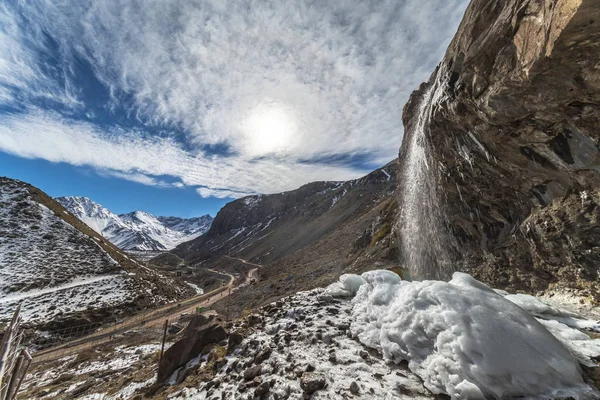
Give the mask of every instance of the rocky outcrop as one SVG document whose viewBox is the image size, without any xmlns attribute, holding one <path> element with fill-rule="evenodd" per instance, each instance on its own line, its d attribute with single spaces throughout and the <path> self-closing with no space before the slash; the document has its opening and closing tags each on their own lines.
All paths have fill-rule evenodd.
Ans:
<svg viewBox="0 0 600 400">
<path fill-rule="evenodd" d="M 600 291 L 593 285 L 599 274 L 600 238 L 598 231 L 598 200 L 600 188 L 600 160 L 598 146 L 600 135 L 600 8 L 595 0 L 519 0 L 495 1 L 473 0 L 468 8 L 457 33 L 440 65 L 429 81 L 414 92 L 404 109 L 405 138 L 400 153 L 401 172 L 406 167 L 411 137 L 415 135 L 423 116 L 421 104 L 429 89 L 436 85 L 440 91 L 425 122 L 426 137 L 430 141 L 429 156 L 439 167 L 441 203 L 446 215 L 447 250 L 452 256 L 453 265 L 496 287 L 533 291 L 548 290 L 557 286 L 572 288 L 595 302 L 600 300 Z M 401 209 L 408 207 L 401 199 Z"/>
<path fill-rule="evenodd" d="M 227 338 L 227 334 L 221 324 L 211 318 L 208 318 L 202 315 L 198 315 L 191 320 L 185 330 L 182 338 L 174 344 L 164 353 L 159 365 L 157 377 L 157 382 L 164 383 L 179 368 L 184 366 L 192 359 L 202 354 L 207 345 L 216 345 Z"/>
</svg>

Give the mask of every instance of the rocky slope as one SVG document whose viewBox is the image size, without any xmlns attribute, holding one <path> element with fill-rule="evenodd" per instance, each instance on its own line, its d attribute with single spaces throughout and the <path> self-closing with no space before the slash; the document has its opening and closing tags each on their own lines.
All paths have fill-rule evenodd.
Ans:
<svg viewBox="0 0 600 400">
<path fill-rule="evenodd" d="M 18 303 L 22 303 L 22 313 L 24 320 L 32 325 L 53 329 L 67 325 L 79 325 L 117 318 L 133 311 L 193 294 L 191 288 L 155 272 L 126 255 L 72 215 L 58 203 L 38 189 L 23 182 L 7 178 L 0 178 L 0 302 L 0 318 L 7 321 Z"/>
<path fill-rule="evenodd" d="M 600 75 L 600 9 L 595 0 L 511 0 L 500 2 L 473 0 L 468 8 L 457 33 L 440 65 L 429 81 L 414 92 L 404 109 L 405 138 L 400 153 L 400 175 L 409 168 L 413 138 L 424 131 L 430 165 L 437 165 L 437 181 L 423 193 L 438 195 L 446 219 L 437 230 L 444 237 L 436 243 L 430 232 L 429 247 L 422 252 L 439 256 L 441 247 L 450 254 L 453 268 L 469 271 L 478 278 L 497 287 L 531 291 L 575 290 L 586 299 L 595 302 L 600 301 L 600 292 L 597 284 L 600 262 L 600 182 L 599 131 Z M 402 195 L 399 203 L 404 213 L 398 220 L 398 226 L 405 224 L 410 204 Z M 409 179 L 405 174 L 398 186 L 410 185 Z M 410 264 L 408 253 L 403 251 L 404 262 Z"/>
<path fill-rule="evenodd" d="M 212 223 L 213 218 L 209 215 L 191 218 L 167 217 L 157 217 L 149 213 L 141 211 L 135 211 L 130 213 L 117 215 L 86 197 L 57 197 L 57 201 L 98 233 L 123 250 L 136 251 L 159 251 L 169 250 L 181 243 L 194 239 L 207 231 Z"/>
<path fill-rule="evenodd" d="M 346 278 L 326 289 L 320 288 L 294 294 L 267 305 L 242 318 L 228 323 L 213 317 L 195 316 L 183 331 L 168 338 L 167 348 L 156 368 L 160 349 L 160 335 L 156 333 L 124 335 L 84 356 L 69 356 L 45 366 L 36 363 L 24 384 L 24 397 L 62 399 L 84 398 L 225 399 L 336 399 L 340 398 L 391 399 L 431 399 L 460 398 L 521 398 L 565 398 L 588 399 L 596 398 L 597 371 L 590 357 L 600 353 L 600 339 L 589 338 L 600 331 L 600 325 L 593 319 L 580 318 L 582 313 L 597 320 L 598 314 L 588 314 L 581 305 L 563 310 L 566 305 L 525 295 L 498 294 L 463 275 L 455 284 L 440 282 L 399 282 L 392 284 L 380 279 L 370 280 L 365 290 L 358 291 L 357 284 Z M 523 354 L 523 350 L 544 349 L 542 337 L 565 355 L 562 345 L 572 350 L 584 371 L 576 371 L 575 382 L 569 382 L 563 366 L 553 371 L 549 367 L 558 358 L 556 352 L 545 351 Z M 506 318 L 496 319 L 484 306 L 478 311 L 462 308 L 440 312 L 440 308 L 465 301 L 481 301 L 481 290 L 501 308 Z M 392 318 L 371 318 L 370 314 L 388 311 L 402 318 L 411 317 L 416 329 L 405 329 Z M 485 396 L 467 381 L 446 389 L 441 383 L 460 382 L 459 376 L 465 373 L 484 390 Z M 435 357 L 440 353 L 454 356 L 427 368 L 419 367 L 427 357 Z M 501 338 L 481 324 L 481 318 L 490 319 L 495 328 L 511 332 Z M 488 376 L 498 391 L 492 393 L 482 383 Z M 411 293 L 410 288 L 423 286 L 440 289 Z M 366 278 L 389 274 L 389 270 L 362 274 Z M 545 395 L 542 381 L 555 388 L 554 394 Z M 515 315 L 527 321 L 527 325 L 515 324 Z M 369 326 L 379 331 L 375 336 L 364 332 Z M 390 304 L 401 299 L 406 303 L 401 307 Z M 411 351 L 402 355 L 404 344 L 409 344 Z M 528 383 L 525 388 L 515 389 L 515 383 Z M 535 339 L 524 348 L 522 339 Z M 459 301 L 456 290 L 467 293 Z M 427 297 L 435 292 L 439 302 Z M 470 361 L 460 358 L 465 354 L 470 355 Z M 554 377 L 545 376 L 541 371 L 550 372 Z"/>
<path fill-rule="evenodd" d="M 360 179 L 344 182 L 316 182 L 305 185 L 298 189 L 280 194 L 249 196 L 229 203 L 220 210 L 208 232 L 194 240 L 180 245 L 172 252 L 194 265 L 207 265 L 214 262 L 224 255 L 240 258 L 262 264 L 266 264 L 297 252 L 321 240 L 328 235 L 360 217 L 391 197 L 396 185 L 394 161 Z M 355 236 L 352 241 L 361 234 L 363 230 L 354 232 Z M 327 252 L 337 252 L 334 244 Z"/>
</svg>

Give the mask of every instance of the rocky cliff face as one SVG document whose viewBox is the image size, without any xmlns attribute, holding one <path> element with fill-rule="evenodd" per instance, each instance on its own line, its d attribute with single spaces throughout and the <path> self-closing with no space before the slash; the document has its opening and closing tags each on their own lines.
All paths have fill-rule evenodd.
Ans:
<svg viewBox="0 0 600 400">
<path fill-rule="evenodd" d="M 405 138 L 400 153 L 401 174 L 407 167 L 411 141 L 423 122 L 430 157 L 437 169 L 441 206 L 444 210 L 445 249 L 451 254 L 452 264 L 497 287 L 533 291 L 551 290 L 556 287 L 570 288 L 594 301 L 600 300 L 600 293 L 593 283 L 597 281 L 600 263 L 600 160 L 598 146 L 600 135 L 600 9 L 596 0 L 520 0 L 494 1 L 474 0 L 468 8 L 457 33 L 440 65 L 429 81 L 414 92 L 404 109 Z M 428 115 L 423 119 L 422 102 L 433 98 L 427 95 L 434 85 L 438 93 Z M 401 208 L 404 212 L 410 206 L 401 198 Z M 405 177 L 399 184 L 404 188 L 408 183 Z"/>
</svg>

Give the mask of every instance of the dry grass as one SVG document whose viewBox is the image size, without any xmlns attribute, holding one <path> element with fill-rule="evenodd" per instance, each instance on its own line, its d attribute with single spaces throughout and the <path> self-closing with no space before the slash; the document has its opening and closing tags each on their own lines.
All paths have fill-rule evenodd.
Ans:
<svg viewBox="0 0 600 400">
<path fill-rule="evenodd" d="M 378 231 L 372 238 L 370 243 L 370 247 L 372 247 L 378 242 L 385 237 L 391 232 L 391 225 L 388 223 L 384 223 Z"/>
<path fill-rule="evenodd" d="M 214 350 L 214 353 L 217 359 L 220 359 L 226 356 L 227 354 L 227 350 L 226 348 L 222 346 L 217 344 Z"/>
</svg>

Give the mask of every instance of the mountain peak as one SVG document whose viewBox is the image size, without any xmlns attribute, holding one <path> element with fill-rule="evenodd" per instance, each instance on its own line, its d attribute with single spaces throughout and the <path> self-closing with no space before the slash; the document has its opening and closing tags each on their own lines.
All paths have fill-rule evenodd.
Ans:
<svg viewBox="0 0 600 400">
<path fill-rule="evenodd" d="M 122 249 L 143 251 L 154 250 L 168 250 L 182 243 L 198 237 L 209 229 L 213 219 L 208 215 L 191 218 L 169 217 L 158 217 L 145 211 L 138 210 L 128 213 L 117 215 L 101 205 L 86 197 L 79 196 L 56 197 L 57 201 L 73 214 L 97 232 Z"/>
</svg>

